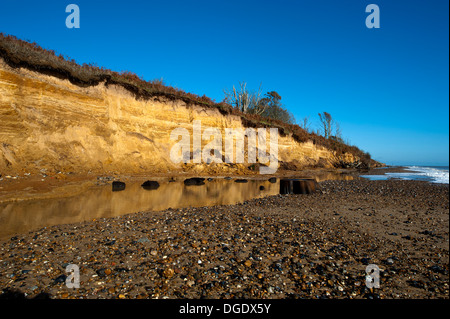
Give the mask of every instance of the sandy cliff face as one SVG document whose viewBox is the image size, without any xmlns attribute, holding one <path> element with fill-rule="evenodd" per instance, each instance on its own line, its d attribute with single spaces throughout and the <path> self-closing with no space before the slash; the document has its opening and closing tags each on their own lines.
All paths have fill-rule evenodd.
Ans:
<svg viewBox="0 0 450 319">
<path fill-rule="evenodd" d="M 222 115 L 218 110 L 199 106 L 188 106 L 182 101 L 175 102 L 161 99 L 137 100 L 131 93 L 120 87 L 101 84 L 93 87 L 84 88 L 71 84 L 68 80 L 64 80 L 23 69 L 12 69 L 0 59 L 0 174 L 11 173 L 36 172 L 42 169 L 50 171 L 75 172 L 91 172 L 101 174 L 113 172 L 127 174 L 148 172 L 163 173 L 174 173 L 188 170 L 198 173 L 232 173 L 239 174 L 252 173 L 247 168 L 249 164 L 236 165 L 224 164 L 174 164 L 170 158 L 170 150 L 176 142 L 170 139 L 170 133 L 176 128 L 182 127 L 192 133 L 192 123 L 196 120 L 201 121 L 202 128 L 210 127 L 219 128 L 224 135 L 225 128 L 243 128 L 240 117 L 230 115 Z M 321 147 L 317 147 L 311 143 L 299 143 L 289 136 L 278 136 L 278 160 L 284 162 L 292 162 L 299 168 L 317 165 L 330 166 L 340 160 L 330 151 Z M 352 162 L 358 159 L 351 154 L 346 154 L 341 160 Z M 209 141 L 203 141 L 204 146 Z"/>
</svg>

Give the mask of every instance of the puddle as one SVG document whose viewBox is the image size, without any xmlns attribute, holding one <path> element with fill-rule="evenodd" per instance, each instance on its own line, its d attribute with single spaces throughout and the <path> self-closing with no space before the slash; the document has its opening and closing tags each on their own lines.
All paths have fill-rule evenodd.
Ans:
<svg viewBox="0 0 450 319">
<path fill-rule="evenodd" d="M 114 217 L 141 211 L 158 211 L 170 208 L 196 207 L 207 206 L 236 204 L 255 198 L 260 198 L 280 193 L 280 179 L 272 180 L 252 180 L 220 178 L 198 180 L 194 178 L 189 181 L 169 181 L 169 179 L 157 179 L 157 183 L 148 183 L 142 186 L 145 180 L 123 184 L 117 183 L 113 187 L 111 183 L 101 186 L 92 187 L 78 195 L 68 197 L 10 202 L 0 203 L 0 239 L 19 233 L 23 233 L 42 228 L 60 224 L 68 224 L 108 217 Z M 315 175 L 316 182 L 328 179 L 338 179 L 347 180 L 353 177 L 337 174 Z"/>
<path fill-rule="evenodd" d="M 127 183 L 123 189 L 113 191 L 111 184 L 93 187 L 77 196 L 60 198 L 11 202 L 0 204 L 0 239 L 16 233 L 22 233 L 54 225 L 74 223 L 107 217 L 113 217 L 141 211 L 158 211 L 170 208 L 195 207 L 234 204 L 243 202 L 247 200 L 278 194 L 280 189 L 279 181 L 272 183 L 267 180 L 249 180 L 245 183 L 240 183 L 233 180 L 215 179 L 209 182 L 206 178 L 203 185 L 186 185 L 182 182 L 158 181 L 159 186 L 154 185 L 143 188 L 142 182 Z"/>
<path fill-rule="evenodd" d="M 389 176 L 385 175 L 360 175 L 360 177 L 373 181 L 381 181 L 388 180 L 389 178 Z"/>
</svg>

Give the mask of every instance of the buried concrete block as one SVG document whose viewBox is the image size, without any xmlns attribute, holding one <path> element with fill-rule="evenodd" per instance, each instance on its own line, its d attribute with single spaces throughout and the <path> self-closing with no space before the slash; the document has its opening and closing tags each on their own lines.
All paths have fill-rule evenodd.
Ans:
<svg viewBox="0 0 450 319">
<path fill-rule="evenodd" d="M 280 194 L 310 194 L 314 193 L 317 189 L 317 182 L 313 179 L 284 179 L 280 180 Z"/>
<path fill-rule="evenodd" d="M 153 190 L 158 189 L 160 185 L 159 184 L 157 181 L 151 181 L 149 180 L 145 182 L 140 186 L 146 190 Z"/>
<path fill-rule="evenodd" d="M 125 189 L 126 188 L 126 184 L 123 182 L 117 181 L 113 181 L 112 185 L 112 189 L 113 193 L 115 191 L 121 191 Z"/>
<path fill-rule="evenodd" d="M 205 178 L 201 178 L 195 177 L 196 178 L 191 178 L 184 180 L 184 184 L 187 186 L 198 185 L 203 185 L 206 183 L 204 182 Z"/>
</svg>

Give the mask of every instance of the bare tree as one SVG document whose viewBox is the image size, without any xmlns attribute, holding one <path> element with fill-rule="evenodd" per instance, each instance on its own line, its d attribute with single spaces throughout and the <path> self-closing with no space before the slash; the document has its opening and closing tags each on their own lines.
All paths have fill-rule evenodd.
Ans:
<svg viewBox="0 0 450 319">
<path fill-rule="evenodd" d="M 321 124 L 321 128 L 323 132 L 323 136 L 326 138 L 328 138 L 330 137 L 332 132 L 333 120 L 330 114 L 326 112 L 318 113 Z"/>
<path fill-rule="evenodd" d="M 224 90 L 225 97 L 225 101 L 232 105 L 241 111 L 247 113 L 252 109 L 252 113 L 261 114 L 265 111 L 266 106 L 264 103 L 260 103 L 261 99 L 261 84 L 257 92 L 252 92 L 246 89 L 247 83 L 245 82 L 239 82 L 239 87 L 238 89 L 233 85 L 232 91 Z"/>
<path fill-rule="evenodd" d="M 340 125 L 337 121 L 333 121 L 335 122 L 335 135 L 336 139 L 343 142 L 342 133 L 340 126 Z"/>
<path fill-rule="evenodd" d="M 301 121 L 299 124 L 299 126 L 305 130 L 305 131 L 309 132 L 310 130 L 311 124 L 309 120 L 309 117 L 307 116 L 305 116 Z"/>
</svg>

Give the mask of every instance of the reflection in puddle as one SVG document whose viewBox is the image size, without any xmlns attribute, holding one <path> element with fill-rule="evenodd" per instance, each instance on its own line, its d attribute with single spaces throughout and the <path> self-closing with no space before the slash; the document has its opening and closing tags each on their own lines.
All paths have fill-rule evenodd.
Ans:
<svg viewBox="0 0 450 319">
<path fill-rule="evenodd" d="M 21 233 L 53 225 L 73 223 L 106 217 L 113 217 L 141 211 L 157 211 L 169 208 L 195 207 L 234 204 L 254 198 L 259 198 L 279 193 L 279 182 L 273 183 L 261 180 L 250 180 L 246 183 L 237 183 L 227 180 L 216 179 L 211 181 L 205 181 L 204 185 L 186 185 L 182 182 L 175 182 L 161 181 L 158 188 L 155 184 L 147 184 L 145 188 L 141 186 L 143 182 L 129 183 L 120 190 L 116 188 L 113 192 L 111 184 L 94 187 L 79 195 L 71 197 L 13 202 L 0 204 L 0 238 L 16 233 Z"/>
<path fill-rule="evenodd" d="M 141 211 L 158 211 L 170 208 L 196 207 L 207 206 L 236 204 L 255 198 L 260 198 L 280 193 L 280 179 L 260 180 L 234 180 L 219 178 L 215 179 L 205 179 L 201 182 L 193 178 L 188 182 L 177 182 L 166 180 L 144 183 L 144 181 L 123 184 L 117 183 L 93 187 L 79 195 L 70 197 L 0 203 L 0 239 L 16 233 L 22 233 L 41 228 L 61 224 L 67 224 L 107 217 L 113 217 Z M 332 179 L 348 180 L 354 177 L 333 173 L 327 173 L 314 176 L 317 182 Z"/>
<path fill-rule="evenodd" d="M 318 182 L 326 181 L 331 180 L 340 180 L 349 181 L 354 180 L 354 176 L 347 174 L 343 174 L 331 172 L 322 172 L 320 173 L 314 174 L 313 178 Z"/>
</svg>

